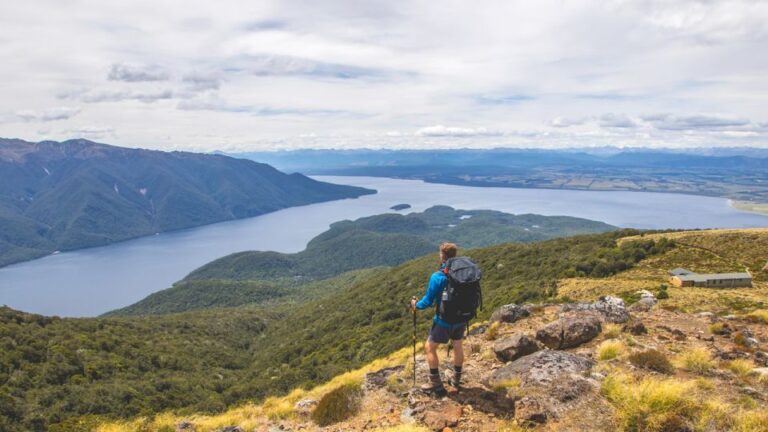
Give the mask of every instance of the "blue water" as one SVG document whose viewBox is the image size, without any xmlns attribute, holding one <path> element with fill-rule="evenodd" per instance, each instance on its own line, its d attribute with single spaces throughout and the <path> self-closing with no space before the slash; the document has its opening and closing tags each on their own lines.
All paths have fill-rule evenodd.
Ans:
<svg viewBox="0 0 768 432">
<path fill-rule="evenodd" d="M 312 237 L 326 230 L 332 222 L 388 212 L 391 206 L 404 202 L 413 206 L 404 212 L 421 211 L 433 205 L 443 204 L 462 209 L 491 209 L 514 213 L 529 213 L 576 216 L 596 220 L 623 227 L 650 228 L 695 228 L 768 226 L 768 217 L 736 210 L 730 207 L 726 199 L 677 194 L 468 187 L 425 183 L 420 181 L 359 177 L 316 177 L 325 181 L 362 186 L 378 190 L 375 195 L 292 208 L 261 216 L 137 239 L 108 246 L 57 254 L 0 269 L 0 303 L 21 310 L 49 315 L 72 316 L 93 316 L 136 302 L 151 293 L 168 287 L 202 264 L 231 253 L 246 250 L 301 251 Z"/>
</svg>

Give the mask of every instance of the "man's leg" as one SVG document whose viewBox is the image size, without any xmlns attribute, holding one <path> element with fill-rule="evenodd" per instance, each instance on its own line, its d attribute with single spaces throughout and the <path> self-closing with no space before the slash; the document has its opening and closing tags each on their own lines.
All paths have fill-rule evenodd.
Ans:
<svg viewBox="0 0 768 432">
<path fill-rule="evenodd" d="M 431 371 L 433 369 L 438 369 L 439 365 L 439 360 L 437 352 L 438 348 L 438 344 L 433 342 L 428 338 L 425 344 L 425 347 L 427 362 Z"/>
<path fill-rule="evenodd" d="M 421 389 L 424 391 L 439 393 L 444 393 L 445 391 L 439 372 L 439 361 L 437 353 L 439 343 L 444 343 L 443 338 L 447 340 L 448 335 L 446 330 L 434 324 L 425 345 L 425 351 L 430 371 L 429 376 L 429 383 L 422 386 Z"/>
<path fill-rule="evenodd" d="M 462 376 L 464 359 L 463 342 L 462 338 L 457 340 L 452 340 L 454 356 L 453 354 L 453 361 L 454 373 L 451 385 L 457 388 L 460 386 Z"/>
</svg>

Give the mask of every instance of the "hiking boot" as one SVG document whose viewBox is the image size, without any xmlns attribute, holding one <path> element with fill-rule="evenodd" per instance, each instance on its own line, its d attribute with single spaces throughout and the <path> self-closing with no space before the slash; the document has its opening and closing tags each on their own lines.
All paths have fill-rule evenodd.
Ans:
<svg viewBox="0 0 768 432">
<path fill-rule="evenodd" d="M 461 369 L 457 370 L 454 367 L 453 375 L 450 381 L 450 385 L 458 390 L 460 388 L 461 384 L 462 375 L 462 371 Z"/>
<path fill-rule="evenodd" d="M 446 393 L 445 387 L 444 387 L 441 379 L 439 373 L 437 374 L 430 374 L 429 377 L 430 382 L 421 386 L 420 385 L 420 390 L 427 393 L 442 394 Z"/>
</svg>

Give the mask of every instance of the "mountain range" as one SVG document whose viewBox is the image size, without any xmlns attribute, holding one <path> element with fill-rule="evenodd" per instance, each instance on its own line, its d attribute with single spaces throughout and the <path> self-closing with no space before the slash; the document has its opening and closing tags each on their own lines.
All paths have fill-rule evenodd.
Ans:
<svg viewBox="0 0 768 432">
<path fill-rule="evenodd" d="M 54 252 L 103 245 L 136 237 L 258 215 L 288 207 L 331 200 L 356 197 L 376 192 L 368 189 L 318 182 L 300 174 L 285 174 L 268 165 L 225 156 L 122 148 L 83 140 L 30 142 L 14 139 L 0 139 L 0 266 L 42 256 Z"/>
</svg>

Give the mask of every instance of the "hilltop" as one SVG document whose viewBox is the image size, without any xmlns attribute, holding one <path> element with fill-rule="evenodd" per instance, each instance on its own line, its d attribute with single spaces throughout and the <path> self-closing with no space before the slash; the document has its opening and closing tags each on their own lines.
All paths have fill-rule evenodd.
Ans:
<svg viewBox="0 0 768 432">
<path fill-rule="evenodd" d="M 434 256 L 425 256 L 384 271 L 372 270 L 372 274 L 318 286 L 309 300 L 149 316 L 110 318 L 58 319 L 6 310 L 8 318 L 0 323 L 0 396 L 12 410 L 0 413 L 8 430 L 45 429 L 89 414 L 108 418 L 126 418 L 168 410 L 190 414 L 196 412 L 218 412 L 244 402 L 287 393 L 296 388 L 310 388 L 406 346 L 411 340 L 412 324 L 404 305 L 409 297 L 422 294 L 428 276 L 435 268 Z M 508 302 L 546 301 L 553 297 L 559 279 L 576 276 L 602 278 L 632 267 L 645 257 L 661 253 L 674 246 L 668 242 L 640 241 L 617 246 L 616 240 L 639 232 L 627 230 L 525 243 L 510 243 L 466 251 L 486 270 L 484 285 L 485 308 L 480 319 L 487 319 L 493 309 Z M 264 324 L 252 333 L 240 331 L 238 326 L 257 321 Z M 227 337 L 206 329 L 206 324 L 226 328 L 233 322 Z M 430 322 L 427 314 L 420 316 L 418 333 L 425 334 Z M 199 332 L 199 339 L 185 336 Z"/>
<path fill-rule="evenodd" d="M 153 294 L 130 306 L 111 312 L 106 315 L 135 315 L 147 313 L 181 312 L 186 310 L 263 302 L 279 298 L 290 291 L 300 292 L 300 285 L 333 277 L 345 272 L 378 266 L 395 266 L 414 258 L 433 253 L 442 241 L 452 241 L 468 248 L 511 242 L 532 242 L 558 237 L 610 231 L 618 228 L 601 222 L 571 217 L 524 214 L 516 215 L 490 210 L 460 210 L 445 206 L 434 206 L 420 213 L 398 214 L 390 213 L 333 223 L 330 228 L 312 239 L 304 251 L 292 254 L 254 251 L 239 252 L 216 260 L 195 270 L 171 288 Z"/>
<path fill-rule="evenodd" d="M 205 431 L 238 430 L 314 430 L 320 422 L 330 431 L 368 430 L 393 431 L 453 430 L 458 431 L 583 430 L 674 431 L 765 431 L 768 418 L 765 409 L 768 393 L 768 273 L 765 269 L 768 234 L 764 229 L 644 234 L 623 233 L 549 241 L 532 245 L 505 245 L 473 251 L 489 276 L 486 285 L 493 306 L 484 312 L 467 340 L 468 356 L 464 389 L 438 401 L 409 388 L 413 365 L 406 337 L 379 354 L 376 361 L 342 370 L 319 386 L 300 386 L 259 403 L 248 403 L 219 414 L 162 414 L 125 422 L 92 423 L 100 431 L 134 430 L 138 427 Z M 744 263 L 749 269 L 759 265 L 752 288 L 681 288 L 664 286 L 669 268 L 681 265 L 701 271 L 725 271 Z M 522 279 L 532 282 L 525 269 L 559 267 L 557 255 L 570 252 L 585 257 L 550 274 L 554 285 L 545 284 L 534 296 L 505 288 Z M 385 326 L 369 334 L 364 323 L 351 341 L 343 331 L 333 335 L 341 352 L 359 345 L 374 335 L 386 335 Z M 320 344 L 304 348 L 320 368 L 338 365 L 339 356 L 316 357 L 312 354 L 332 340 L 326 339 Z M 302 366 L 290 360 L 287 368 L 269 372 L 280 382 Z M 636 257 L 629 265 L 609 265 L 609 256 Z M 416 364 L 418 378 L 425 379 L 424 359 L 420 355 Z M 613 271 L 602 275 L 594 258 Z M 351 310 L 333 314 L 340 324 Z M 325 327 L 313 328 L 313 335 L 325 335 Z M 600 243 L 604 249 L 591 254 L 587 251 Z M 375 314 L 378 308 L 370 307 L 367 313 Z"/>
<path fill-rule="evenodd" d="M 57 250 L 68 250 L 103 245 L 140 236 L 258 215 L 288 207 L 331 200 L 356 197 L 376 192 L 368 189 L 319 182 L 299 174 L 285 174 L 265 164 L 225 156 L 122 148 L 83 140 L 31 142 L 0 138 L 0 266 L 42 256 Z"/>
</svg>

